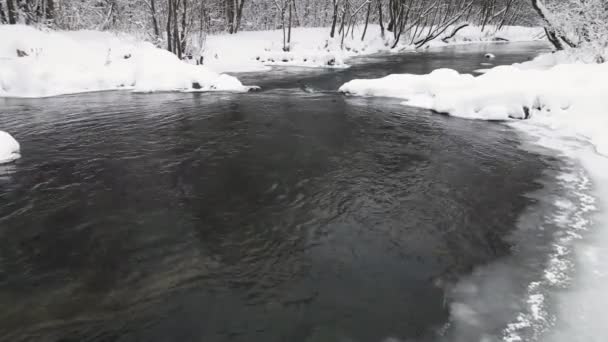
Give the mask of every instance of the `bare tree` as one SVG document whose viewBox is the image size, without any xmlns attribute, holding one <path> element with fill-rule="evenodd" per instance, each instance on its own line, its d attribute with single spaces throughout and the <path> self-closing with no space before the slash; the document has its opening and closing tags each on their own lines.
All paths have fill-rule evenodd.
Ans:
<svg viewBox="0 0 608 342">
<path fill-rule="evenodd" d="M 155 0 L 150 0 L 149 5 L 151 16 L 153 29 L 155 38 L 158 39 L 160 36 L 160 30 L 158 22 L 156 9 Z"/>
<path fill-rule="evenodd" d="M 226 15 L 227 31 L 232 34 L 233 33 L 237 33 L 239 29 L 243 8 L 244 4 L 245 4 L 245 0 L 225 0 L 226 8 Z"/>
<path fill-rule="evenodd" d="M 365 37 L 367 30 L 370 16 L 371 8 L 371 0 L 367 2 L 367 9 L 365 23 L 363 32 L 361 38 L 362 42 L 365 38 Z"/>
<path fill-rule="evenodd" d="M 331 26 L 330 37 L 333 38 L 335 34 L 335 29 L 337 21 L 338 11 L 339 0 L 333 0 L 333 9 L 332 22 Z"/>
<path fill-rule="evenodd" d="M 8 20 L 9 24 L 16 24 L 17 20 L 17 14 L 14 2 L 14 0 L 7 0 L 7 4 Z"/>
<path fill-rule="evenodd" d="M 292 12 L 293 0 L 274 0 L 274 3 L 279 13 L 281 22 L 281 26 L 283 35 L 283 51 L 290 51 L 291 32 L 292 16 Z M 286 12 L 289 8 L 288 28 L 286 28 L 285 17 Z"/>
<path fill-rule="evenodd" d="M 0 24 L 5 24 L 7 23 L 7 19 L 4 8 L 4 6 L 1 1 L 0 4 Z"/>
</svg>

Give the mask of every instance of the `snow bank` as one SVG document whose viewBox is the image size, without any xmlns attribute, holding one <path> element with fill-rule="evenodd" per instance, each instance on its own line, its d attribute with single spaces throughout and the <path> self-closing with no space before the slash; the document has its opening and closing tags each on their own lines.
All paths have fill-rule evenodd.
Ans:
<svg viewBox="0 0 608 342">
<path fill-rule="evenodd" d="M 385 37 L 381 37 L 379 25 L 369 25 L 363 41 L 361 37 L 364 26 L 355 26 L 354 35 L 349 34 L 342 45 L 342 39 L 337 33 L 334 39 L 329 38 L 330 28 L 292 28 L 292 39 L 289 52 L 283 51 L 282 30 L 257 31 L 240 32 L 232 35 L 227 34 L 211 35 L 207 37 L 203 49 L 204 64 L 213 70 L 219 72 L 234 71 L 254 71 L 267 70 L 269 66 L 276 65 L 339 68 L 349 67 L 345 61 L 350 57 L 381 52 L 397 52 L 407 49 L 414 49 L 410 39 L 403 37 L 395 49 L 391 49 L 394 37 L 391 32 L 385 31 Z M 542 28 L 518 27 L 506 27 L 499 31 L 492 27 L 488 27 L 482 32 L 480 27 L 470 26 L 459 31 L 452 37 L 443 41 L 443 38 L 451 34 L 452 30 L 448 29 L 444 34 L 426 45 L 430 47 L 483 42 L 516 41 L 529 41 L 543 39 L 545 34 Z"/>
<path fill-rule="evenodd" d="M 43 31 L 23 25 L 0 25 L 0 96 L 23 97 L 40 97 L 71 93 L 117 89 L 133 89 L 137 91 L 190 90 L 211 91 L 215 90 L 236 91 L 247 91 L 248 87 L 243 86 L 235 77 L 218 74 L 204 67 L 188 64 L 179 60 L 176 56 L 149 43 L 138 41 L 129 36 L 121 36 L 105 32 L 91 31 L 64 32 L 60 31 Z"/>
<path fill-rule="evenodd" d="M 431 42 L 430 46 L 444 45 L 465 44 L 485 42 L 520 42 L 540 40 L 545 39 L 545 33 L 542 27 L 507 26 L 499 30 L 494 26 L 486 26 L 482 32 L 481 26 L 468 26 L 457 32 L 458 33 L 444 42 L 443 38 L 451 34 L 452 28 L 449 29 L 437 39 Z"/>
<path fill-rule="evenodd" d="M 518 65 L 520 68 L 527 69 L 534 69 L 550 67 L 560 64 L 567 64 L 582 63 L 593 64 L 597 62 L 597 53 L 586 49 L 569 49 L 567 50 L 557 51 L 552 53 L 542 54 L 538 56 L 532 61 L 523 63 Z M 604 54 L 608 56 L 608 46 Z"/>
<path fill-rule="evenodd" d="M 0 131 L 0 164 L 11 162 L 19 158 L 20 158 L 20 146 L 18 142 L 9 134 L 3 131 Z"/>
<path fill-rule="evenodd" d="M 431 109 L 435 111 L 469 119 L 502 120 L 530 118 L 553 128 L 568 132 L 570 136 L 582 137 L 594 144 L 599 152 L 608 155 L 608 136 L 605 132 L 608 127 L 608 64 L 577 64 L 562 64 L 542 69 L 531 69 L 531 64 L 494 67 L 478 77 L 446 69 L 439 69 L 427 75 L 390 75 L 384 78 L 367 80 L 354 80 L 343 85 L 339 90 L 348 94 L 366 96 L 384 96 L 402 98 L 406 100 L 403 104 Z"/>
</svg>

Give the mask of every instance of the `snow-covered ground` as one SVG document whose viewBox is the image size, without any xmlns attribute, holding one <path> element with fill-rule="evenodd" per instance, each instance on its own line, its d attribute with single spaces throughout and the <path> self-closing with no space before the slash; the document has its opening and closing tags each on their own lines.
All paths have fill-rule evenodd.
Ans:
<svg viewBox="0 0 608 342">
<path fill-rule="evenodd" d="M 11 162 L 19 158 L 20 158 L 20 144 L 8 133 L 0 130 L 0 164 Z"/>
<path fill-rule="evenodd" d="M 608 177 L 608 86 L 608 64 L 589 63 L 594 59 L 584 53 L 561 52 L 542 55 L 532 61 L 516 65 L 495 67 L 476 77 L 443 68 L 426 75 L 391 75 L 380 79 L 354 80 L 343 85 L 340 90 L 347 94 L 365 96 L 385 96 L 405 99 L 404 105 L 421 107 L 463 118 L 489 120 L 504 120 L 534 139 L 536 144 L 556 151 L 567 160 L 583 167 L 582 172 L 567 172 L 559 176 L 558 181 L 567 192 L 567 197 L 554 199 L 555 215 L 543 218 L 561 229 L 545 264 L 544 278 L 529 284 L 525 310 L 515 317 L 504 331 L 501 340 L 512 342 L 526 341 L 528 335 L 546 342 L 580 341 L 604 341 L 608 339 L 608 331 L 603 316 L 608 300 L 605 289 L 608 284 Z M 547 296 L 551 296 L 555 313 L 547 314 Z M 596 211 L 597 215 L 592 218 L 591 213 Z"/>
<path fill-rule="evenodd" d="M 219 72 L 258 71 L 268 70 L 268 66 L 275 65 L 342 68 L 347 67 L 347 59 L 354 56 L 384 52 L 401 52 L 405 49 L 414 49 L 410 39 L 403 38 L 396 47 L 392 50 L 393 33 L 386 31 L 385 38 L 381 37 L 379 25 L 369 24 L 365 38 L 361 40 L 363 26 L 356 26 L 353 33 L 344 39 L 343 47 L 341 37 L 337 32 L 333 39 L 329 38 L 329 28 L 292 28 L 290 52 L 283 52 L 282 30 L 256 31 L 241 32 L 232 35 L 228 34 L 211 35 L 207 37 L 203 48 L 204 64 L 213 70 Z M 544 38 L 544 31 L 537 27 L 510 26 L 498 31 L 493 27 L 486 27 L 483 31 L 478 26 L 469 26 L 459 31 L 452 37 L 445 41 L 441 40 L 452 33 L 451 29 L 425 46 L 429 47 L 486 42 L 514 42 L 539 40 Z"/>
<path fill-rule="evenodd" d="M 395 49 L 391 49 L 392 33 L 386 32 L 385 37 L 381 38 L 379 25 L 370 25 L 364 40 L 360 39 L 363 27 L 356 27 L 351 34 L 342 41 L 337 33 L 335 39 L 328 39 L 329 28 L 293 28 L 289 53 L 282 50 L 282 30 L 246 32 L 231 34 L 209 35 L 204 41 L 203 49 L 204 67 L 181 61 L 174 55 L 147 42 L 140 41 L 132 36 L 95 31 L 45 31 L 22 25 L 0 25 L 0 97 L 40 97 L 100 90 L 131 89 L 144 92 L 177 90 L 186 91 L 248 91 L 248 87 L 244 86 L 234 77 L 226 75 L 221 72 L 262 71 L 274 65 L 344 68 L 348 57 L 385 51 L 400 51 L 413 48 L 408 39 L 403 39 Z M 482 32 L 479 27 L 466 27 L 448 40 L 442 41 L 440 37 L 426 45 L 433 46 L 493 41 L 529 41 L 543 38 L 543 32 L 540 28 L 507 27 L 497 32 L 495 28 L 489 26 Z M 447 30 L 445 35 L 450 34 L 452 30 Z"/>
<path fill-rule="evenodd" d="M 235 77 L 219 74 L 204 67 L 189 64 L 181 61 L 174 55 L 149 43 L 138 41 L 132 37 L 96 31 L 43 31 L 23 25 L 0 25 L 0 96 L 9 97 L 40 97 L 79 92 L 121 89 L 132 89 L 138 91 L 194 90 L 205 91 L 221 90 L 226 91 L 247 91 L 248 87 L 242 85 Z"/>
</svg>

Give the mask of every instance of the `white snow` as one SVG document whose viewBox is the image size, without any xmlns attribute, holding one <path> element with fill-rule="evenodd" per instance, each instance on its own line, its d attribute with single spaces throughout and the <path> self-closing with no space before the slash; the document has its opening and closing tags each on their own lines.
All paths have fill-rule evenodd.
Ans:
<svg viewBox="0 0 608 342">
<path fill-rule="evenodd" d="M 608 155 L 608 135 L 605 134 L 608 124 L 608 64 L 587 64 L 583 63 L 561 64 L 546 68 L 533 68 L 535 61 L 521 65 L 501 66 L 486 70 L 483 75 L 476 77 L 448 69 L 438 69 L 427 75 L 395 74 L 380 79 L 362 80 L 353 80 L 343 85 L 339 90 L 348 94 L 366 96 L 384 96 L 402 98 L 406 100 L 405 105 L 421 107 L 463 118 L 493 120 L 521 119 L 527 117 L 554 129 L 565 131 L 572 136 L 585 138 L 596 146 L 598 152 Z"/>
<path fill-rule="evenodd" d="M 181 61 L 174 55 L 149 43 L 139 41 L 130 36 L 94 31 L 44 31 L 21 25 L 0 25 L 0 97 L 40 97 L 100 90 L 127 89 L 142 91 L 190 90 L 197 88 L 201 91 L 221 90 L 226 91 L 247 91 L 248 87 L 242 85 L 235 77 L 219 74 L 201 66 L 192 65 Z M 18 57 L 18 50 L 24 52 L 28 56 Z"/>
<path fill-rule="evenodd" d="M 330 28 L 293 28 L 289 52 L 282 51 L 282 30 L 243 32 L 232 35 L 227 34 L 209 35 L 201 48 L 205 66 L 197 66 L 189 62 L 181 61 L 174 55 L 147 42 L 140 41 L 131 36 L 95 31 L 58 31 L 42 30 L 22 25 L 0 25 L 0 97 L 40 97 L 91 91 L 126 89 L 145 92 L 179 90 L 196 91 L 247 91 L 250 87 L 243 86 L 235 77 L 219 74 L 224 72 L 261 71 L 273 65 L 343 68 L 348 67 L 346 59 L 353 56 L 387 51 L 396 52 L 414 48 L 407 36 L 392 50 L 393 35 L 387 31 L 382 39 L 378 25 L 369 25 L 365 39 L 361 40 L 362 26 L 355 27 L 354 34 L 345 37 L 344 43 L 338 33 L 334 39 L 328 39 Z M 495 28 L 488 27 L 482 32 L 479 27 L 467 27 L 445 42 L 440 39 L 452 32 L 448 29 L 444 35 L 430 42 L 425 46 L 438 46 L 503 40 L 516 41 L 528 41 L 542 38 L 542 30 L 538 28 L 516 27 L 507 27 L 497 32 Z"/>
<path fill-rule="evenodd" d="M 20 158 L 20 144 L 8 133 L 0 130 L 0 164 L 11 162 L 19 158 Z"/>
<path fill-rule="evenodd" d="M 384 38 L 381 37 L 379 25 L 369 25 L 364 39 L 360 40 L 364 26 L 355 26 L 354 35 L 345 36 L 343 46 L 339 33 L 332 40 L 329 36 L 330 28 L 292 28 L 292 39 L 289 52 L 283 51 L 282 30 L 256 31 L 248 31 L 235 34 L 221 34 L 208 36 L 203 47 L 204 64 L 213 70 L 219 72 L 257 71 L 266 70 L 273 65 L 342 68 L 348 67 L 347 60 L 350 57 L 381 52 L 400 52 L 414 49 L 410 39 L 403 38 L 395 48 L 391 49 L 394 37 L 391 32 L 386 31 Z M 449 28 L 444 34 L 426 45 L 428 47 L 486 42 L 501 42 L 507 40 L 513 42 L 538 40 L 544 38 L 544 31 L 537 27 L 508 26 L 499 31 L 492 27 L 488 27 L 482 32 L 481 27 L 469 26 L 457 32 L 455 36 L 445 41 L 441 40 L 452 32 Z"/>
</svg>

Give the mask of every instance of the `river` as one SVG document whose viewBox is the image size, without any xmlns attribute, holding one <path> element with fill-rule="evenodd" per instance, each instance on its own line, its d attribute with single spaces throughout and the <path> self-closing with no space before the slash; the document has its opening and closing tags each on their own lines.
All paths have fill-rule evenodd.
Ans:
<svg viewBox="0 0 608 342">
<path fill-rule="evenodd" d="M 451 47 L 420 52 L 355 58 L 349 70 L 276 68 L 269 72 L 237 75 L 244 83 L 262 86 L 255 94 L 99 92 L 41 99 L 0 99 L 0 126 L 21 141 L 23 159 L 0 169 L 0 339 L 11 341 L 367 341 L 430 341 L 447 338 L 471 341 L 504 328 L 510 319 L 493 317 L 484 327 L 460 332 L 451 314 L 458 282 L 496 260 L 507 260 L 521 240 L 550 245 L 549 237 L 517 230 L 523 222 L 536 222 L 547 207 L 539 194 L 561 192 L 554 178 L 566 165 L 550 154 L 523 147 L 522 138 L 514 129 L 500 123 L 463 120 L 403 106 L 395 99 L 345 97 L 334 90 L 352 78 L 380 77 L 395 72 L 426 73 L 443 66 L 467 73 L 483 67 L 485 52 L 497 54 L 494 65 L 525 61 L 546 48 L 543 44 L 518 43 Z"/>
</svg>

